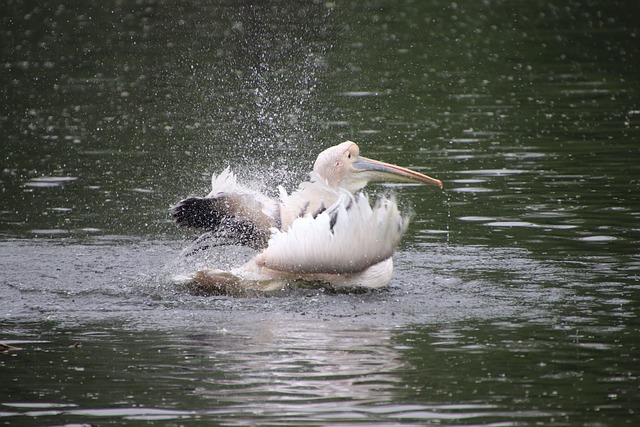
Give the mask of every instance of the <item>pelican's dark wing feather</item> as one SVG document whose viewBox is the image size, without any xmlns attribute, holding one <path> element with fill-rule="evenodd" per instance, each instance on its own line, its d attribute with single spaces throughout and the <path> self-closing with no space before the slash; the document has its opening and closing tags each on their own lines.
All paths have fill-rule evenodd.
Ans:
<svg viewBox="0 0 640 427">
<path fill-rule="evenodd" d="M 170 208 L 170 213 L 178 225 L 223 235 L 225 239 L 235 241 L 235 243 L 261 249 L 265 247 L 271 234 L 271 228 L 277 226 L 280 220 L 278 206 L 275 201 L 259 193 L 238 184 L 235 176 L 228 168 L 220 174 L 212 177 L 212 191 L 205 197 L 190 197 L 182 200 Z"/>
<path fill-rule="evenodd" d="M 170 213 L 178 225 L 191 228 L 200 228 L 206 231 L 214 230 L 218 228 L 224 217 L 220 212 L 218 207 L 219 201 L 214 198 L 202 197 L 190 197 L 181 201 L 170 208 Z"/>
<path fill-rule="evenodd" d="M 218 236 L 228 244 L 232 243 L 259 249 L 265 248 L 271 233 L 270 228 L 271 222 L 267 217 L 257 218 L 251 218 L 229 209 L 229 204 L 225 202 L 225 196 L 215 198 L 201 197 L 193 197 L 182 200 L 169 210 L 178 225 L 190 228 L 199 228 L 206 232 L 214 232 L 213 236 Z"/>
</svg>

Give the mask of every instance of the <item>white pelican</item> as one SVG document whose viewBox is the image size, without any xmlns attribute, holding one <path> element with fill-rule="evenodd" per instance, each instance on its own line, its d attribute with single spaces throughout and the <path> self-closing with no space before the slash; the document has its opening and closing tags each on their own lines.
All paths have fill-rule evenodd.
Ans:
<svg viewBox="0 0 640 427">
<path fill-rule="evenodd" d="M 408 225 L 409 217 L 401 215 L 394 198 L 380 197 L 372 208 L 367 197 L 360 191 L 371 181 L 422 183 L 442 187 L 442 181 L 411 170 L 360 156 L 358 144 L 347 141 L 319 153 L 308 181 L 301 184 L 291 195 L 279 186 L 280 200 L 273 199 L 241 185 L 228 167 L 221 174 L 212 176 L 212 191 L 205 197 L 190 197 L 171 207 L 171 214 L 179 225 L 204 229 L 226 244 L 246 245 L 261 252 L 245 264 L 230 271 L 211 269 L 198 271 L 181 280 L 199 291 L 210 293 L 234 293 L 245 290 L 273 290 L 295 282 L 324 282 L 336 288 L 345 287 L 379 288 L 389 284 L 393 268 L 392 255 Z"/>
</svg>

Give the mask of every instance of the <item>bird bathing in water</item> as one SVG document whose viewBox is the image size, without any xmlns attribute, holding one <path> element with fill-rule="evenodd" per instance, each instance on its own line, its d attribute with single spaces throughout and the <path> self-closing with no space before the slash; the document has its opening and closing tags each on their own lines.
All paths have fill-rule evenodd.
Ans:
<svg viewBox="0 0 640 427">
<path fill-rule="evenodd" d="M 205 230 L 208 237 L 230 244 L 248 246 L 259 252 L 243 266 L 227 271 L 212 268 L 198 271 L 178 280 L 201 292 L 210 293 L 232 293 L 244 290 L 266 291 L 279 289 L 289 284 L 300 282 L 320 282 L 336 288 L 379 288 L 387 285 L 391 280 L 393 268 L 392 256 L 409 223 L 409 217 L 401 215 L 394 198 L 380 197 L 372 207 L 362 189 L 370 182 L 405 182 L 443 186 L 441 181 L 412 170 L 363 157 L 356 142 L 347 141 L 323 151 L 318 155 L 308 181 L 304 182 L 290 195 L 279 185 L 279 200 L 267 196 L 240 184 L 229 167 L 219 174 L 212 177 L 212 191 L 205 197 L 189 197 L 171 207 L 170 212 L 178 225 Z"/>
</svg>

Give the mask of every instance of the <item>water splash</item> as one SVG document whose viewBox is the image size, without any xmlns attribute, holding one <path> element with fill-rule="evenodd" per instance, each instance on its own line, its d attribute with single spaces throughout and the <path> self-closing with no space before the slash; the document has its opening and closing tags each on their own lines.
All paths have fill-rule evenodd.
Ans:
<svg viewBox="0 0 640 427">
<path fill-rule="evenodd" d="M 247 182 L 252 175 L 270 186 L 284 183 L 286 187 L 304 178 L 315 155 L 321 146 L 316 136 L 322 121 L 315 118 L 318 114 L 317 92 L 323 88 L 322 75 L 327 66 L 325 56 L 330 47 L 329 33 L 331 9 L 322 4 L 291 5 L 275 8 L 267 4 L 244 4 L 220 10 L 225 15 L 221 22 L 227 27 L 223 33 L 223 40 L 212 40 L 208 58 L 198 58 L 194 73 L 201 95 L 200 110 L 206 112 L 204 119 L 209 125 L 205 127 L 202 140 L 197 148 L 199 162 L 208 163 L 212 162 L 222 168 L 227 160 Z"/>
</svg>

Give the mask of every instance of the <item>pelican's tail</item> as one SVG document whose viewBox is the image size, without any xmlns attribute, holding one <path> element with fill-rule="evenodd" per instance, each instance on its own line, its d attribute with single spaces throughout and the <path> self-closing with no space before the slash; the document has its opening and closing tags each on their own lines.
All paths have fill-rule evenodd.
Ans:
<svg viewBox="0 0 640 427">
<path fill-rule="evenodd" d="M 309 215 L 296 219 L 286 232 L 276 232 L 271 238 L 266 249 L 256 257 L 256 264 L 270 269 L 301 274 L 351 274 L 360 272 L 391 257 L 409 223 L 409 218 L 401 215 L 394 199 L 381 197 L 372 209 L 366 195 L 360 194 L 355 196 L 343 191 L 340 200 L 317 216 Z"/>
<path fill-rule="evenodd" d="M 231 272 L 217 269 L 203 269 L 187 275 L 174 277 L 173 282 L 177 285 L 183 287 L 193 294 L 210 296 L 215 295 L 246 296 L 254 296 L 263 294 L 265 292 L 282 290 L 286 286 L 287 282 L 278 279 L 264 280 L 248 280 Z"/>
<path fill-rule="evenodd" d="M 236 276 L 226 271 L 214 269 L 204 269 L 188 275 L 177 276 L 173 278 L 173 282 L 178 285 L 184 287 L 195 294 L 210 295 L 226 295 L 233 293 L 232 290 L 239 287 L 240 279 Z"/>
</svg>

